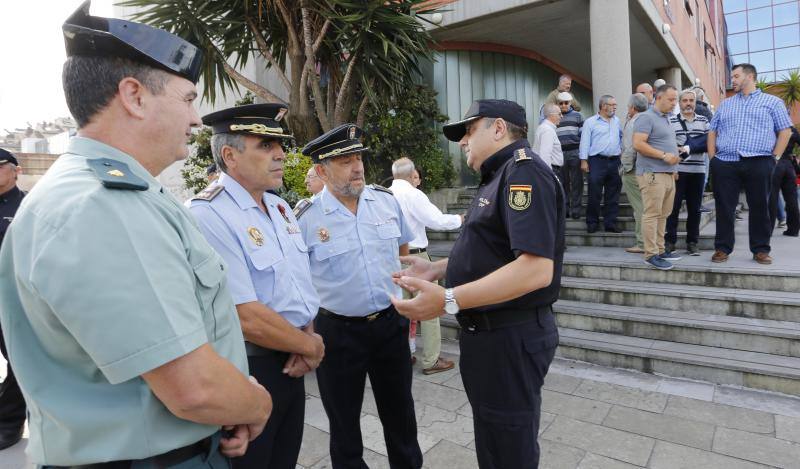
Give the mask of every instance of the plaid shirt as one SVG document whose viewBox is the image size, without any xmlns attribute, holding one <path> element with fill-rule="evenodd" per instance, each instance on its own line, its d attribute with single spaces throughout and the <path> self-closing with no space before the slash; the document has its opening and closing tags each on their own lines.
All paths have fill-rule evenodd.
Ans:
<svg viewBox="0 0 800 469">
<path fill-rule="evenodd" d="M 717 133 L 716 147 L 717 151 L 716 156 L 723 161 L 739 161 L 740 157 L 749 157 L 771 155 L 776 143 L 776 133 L 792 126 L 785 104 L 778 98 L 758 90 L 745 97 L 741 92 L 723 101 L 718 111 L 714 116 L 710 124 L 710 130 Z"/>
</svg>

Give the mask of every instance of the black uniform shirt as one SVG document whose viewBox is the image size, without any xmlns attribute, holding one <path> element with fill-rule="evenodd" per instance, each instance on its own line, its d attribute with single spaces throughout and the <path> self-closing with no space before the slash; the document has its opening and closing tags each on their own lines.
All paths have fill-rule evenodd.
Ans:
<svg viewBox="0 0 800 469">
<path fill-rule="evenodd" d="M 0 244 L 2 244 L 3 239 L 10 224 L 25 194 L 16 186 L 10 190 L 3 194 L 0 194 Z"/>
<path fill-rule="evenodd" d="M 552 304 L 558 297 L 564 249 L 565 221 L 564 199 L 561 186 L 551 169 L 531 149 L 528 140 L 521 139 L 502 149 L 481 164 L 481 181 L 476 195 L 469 209 L 460 235 L 454 245 L 449 258 L 446 276 L 446 287 L 453 287 L 479 279 L 510 263 L 524 252 L 554 260 L 554 275 L 551 285 L 506 302 L 465 310 L 472 313 L 506 309 L 525 310 Z"/>
</svg>

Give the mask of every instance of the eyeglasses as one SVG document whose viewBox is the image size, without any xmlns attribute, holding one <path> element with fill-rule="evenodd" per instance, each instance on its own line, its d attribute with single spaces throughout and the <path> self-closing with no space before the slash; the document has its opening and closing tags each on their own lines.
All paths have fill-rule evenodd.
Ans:
<svg viewBox="0 0 800 469">
<path fill-rule="evenodd" d="M 563 102 L 558 102 L 558 105 L 568 105 L 572 103 L 568 101 L 561 101 Z"/>
</svg>

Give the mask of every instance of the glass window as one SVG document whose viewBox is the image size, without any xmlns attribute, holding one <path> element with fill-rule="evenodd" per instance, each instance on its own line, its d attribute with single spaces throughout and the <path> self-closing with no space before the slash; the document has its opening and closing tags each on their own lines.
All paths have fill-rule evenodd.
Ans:
<svg viewBox="0 0 800 469">
<path fill-rule="evenodd" d="M 800 45 L 800 24 L 793 24 L 793 25 L 777 27 L 774 30 L 774 43 L 775 47 L 785 47 L 789 46 Z"/>
<path fill-rule="evenodd" d="M 750 9 L 762 7 L 770 5 L 772 3 L 771 0 L 748 0 L 747 4 Z M 728 3 L 726 0 L 725 4 L 726 8 Z"/>
<path fill-rule="evenodd" d="M 800 47 L 796 46 L 797 47 L 792 47 L 775 50 L 775 57 L 776 69 L 789 69 L 800 68 Z"/>
<path fill-rule="evenodd" d="M 748 33 L 749 39 L 749 51 L 751 52 L 765 50 L 773 48 L 773 29 L 764 29 L 766 30 L 752 31 Z"/>
<path fill-rule="evenodd" d="M 757 77 L 758 81 L 765 81 L 768 83 L 773 83 L 776 81 L 775 78 L 775 72 L 771 72 L 761 73 L 759 72 Z"/>
<path fill-rule="evenodd" d="M 746 54 L 743 54 L 731 56 L 731 60 L 733 65 L 739 64 L 742 63 L 749 63 L 749 55 L 745 53 Z"/>
<path fill-rule="evenodd" d="M 739 33 L 741 34 L 729 35 L 728 38 L 728 50 L 729 54 L 739 54 L 748 52 L 747 33 Z"/>
<path fill-rule="evenodd" d="M 744 10 L 746 8 L 746 4 L 745 0 L 725 0 L 724 4 L 724 8 L 726 12 L 732 12 Z"/>
<path fill-rule="evenodd" d="M 746 12 L 739 12 L 725 15 L 728 33 L 731 34 L 747 31 L 747 27 Z"/>
<path fill-rule="evenodd" d="M 768 51 L 758 52 L 750 54 L 750 63 L 755 66 L 758 73 L 766 72 L 775 70 L 774 63 L 774 53 L 773 49 Z M 787 66 L 782 68 L 788 68 Z"/>
<path fill-rule="evenodd" d="M 748 13 L 748 30 L 754 30 L 772 27 L 772 8 L 759 8 L 761 9 L 749 10 Z"/>
<path fill-rule="evenodd" d="M 777 5 L 773 7 L 775 23 L 775 25 L 784 25 L 798 22 L 798 9 L 799 7 L 798 2 L 794 2 L 787 4 Z"/>
</svg>

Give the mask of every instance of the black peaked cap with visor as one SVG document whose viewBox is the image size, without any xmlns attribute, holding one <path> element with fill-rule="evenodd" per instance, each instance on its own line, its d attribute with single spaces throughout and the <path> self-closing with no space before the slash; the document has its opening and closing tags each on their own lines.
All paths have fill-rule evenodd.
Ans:
<svg viewBox="0 0 800 469">
<path fill-rule="evenodd" d="M 268 138 L 282 139 L 294 137 L 282 127 L 281 122 L 289 112 L 286 104 L 266 103 L 264 104 L 253 104 L 233 107 L 214 112 L 202 117 L 202 121 L 206 125 L 211 126 L 214 134 L 227 133 L 245 134 Z"/>
<path fill-rule="evenodd" d="M 501 99 L 484 99 L 474 101 L 467 111 L 463 119 L 458 121 L 443 125 L 443 132 L 446 138 L 451 141 L 458 142 L 463 138 L 466 133 L 466 125 L 470 122 L 483 118 L 501 118 L 510 123 L 519 126 L 527 131 L 527 125 L 525 109 L 515 102 Z"/>
<path fill-rule="evenodd" d="M 347 123 L 335 128 L 318 137 L 310 142 L 303 148 L 302 153 L 307 156 L 311 157 L 314 162 L 318 163 L 327 158 L 357 153 L 361 153 L 369 150 L 369 148 L 365 147 L 361 140 L 364 134 L 363 130 L 354 124 Z"/>
</svg>

